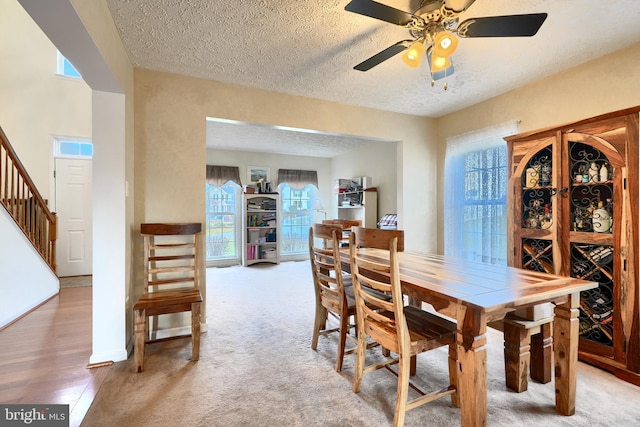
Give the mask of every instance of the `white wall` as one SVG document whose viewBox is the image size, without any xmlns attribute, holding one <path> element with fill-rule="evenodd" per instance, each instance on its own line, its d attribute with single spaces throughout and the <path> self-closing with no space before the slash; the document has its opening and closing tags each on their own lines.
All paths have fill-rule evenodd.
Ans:
<svg viewBox="0 0 640 427">
<path fill-rule="evenodd" d="M 359 149 L 332 159 L 332 180 L 340 178 L 351 178 L 367 176 L 372 178 L 372 186 L 377 188 L 377 197 L 378 201 L 377 212 L 377 221 L 386 213 L 398 213 L 398 178 L 399 172 L 402 168 L 398 168 L 397 159 L 397 152 L 401 143 L 371 141 Z M 332 193 L 329 217 L 337 217 L 337 199 Z M 331 184 L 333 192 L 333 182 Z"/>
<path fill-rule="evenodd" d="M 127 308 L 131 302 L 127 293 L 125 272 L 128 262 L 126 258 L 126 233 L 113 231 L 126 229 L 126 190 L 124 157 L 125 153 L 124 122 L 124 95 L 105 92 L 94 91 L 93 99 L 94 121 L 94 146 L 93 191 L 101 197 L 93 197 L 93 234 L 95 242 L 93 256 L 93 308 L 92 312 L 93 324 L 93 352 L 90 359 L 91 364 L 112 360 L 125 360 L 129 351 L 125 350 Z"/>
<path fill-rule="evenodd" d="M 0 282 L 0 329 L 20 316 L 56 294 L 59 289 L 59 280 L 15 223 L 4 208 L 0 206 L 0 256 L 2 263 L 2 274 Z"/>
</svg>

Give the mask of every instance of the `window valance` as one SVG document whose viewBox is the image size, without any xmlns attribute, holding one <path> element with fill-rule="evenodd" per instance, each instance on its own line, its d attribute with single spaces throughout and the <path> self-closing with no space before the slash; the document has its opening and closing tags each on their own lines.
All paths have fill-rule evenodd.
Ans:
<svg viewBox="0 0 640 427">
<path fill-rule="evenodd" d="M 300 170 L 284 169 L 278 169 L 278 178 L 276 184 L 277 185 L 284 183 L 286 183 L 293 188 L 300 189 L 304 188 L 307 184 L 312 184 L 318 187 L 317 171 Z"/>
<path fill-rule="evenodd" d="M 211 185 L 220 187 L 230 180 L 236 183 L 240 186 L 242 185 L 239 172 L 239 167 L 235 166 L 229 166 L 207 165 L 206 168 L 206 181 Z"/>
</svg>

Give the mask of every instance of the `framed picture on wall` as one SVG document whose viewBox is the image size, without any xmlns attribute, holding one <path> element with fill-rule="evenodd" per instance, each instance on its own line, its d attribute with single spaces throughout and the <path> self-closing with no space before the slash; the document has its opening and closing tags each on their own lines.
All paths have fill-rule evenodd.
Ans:
<svg viewBox="0 0 640 427">
<path fill-rule="evenodd" d="M 247 169 L 248 178 L 249 182 L 254 183 L 258 182 L 261 178 L 264 183 L 270 182 L 270 167 L 252 166 L 248 166 Z"/>
</svg>

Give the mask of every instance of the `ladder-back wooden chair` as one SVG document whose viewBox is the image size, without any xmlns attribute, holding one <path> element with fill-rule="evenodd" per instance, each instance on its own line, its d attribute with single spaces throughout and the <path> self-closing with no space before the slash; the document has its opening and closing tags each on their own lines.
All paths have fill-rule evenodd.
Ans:
<svg viewBox="0 0 640 427">
<path fill-rule="evenodd" d="M 348 244 L 349 239 L 349 235 L 352 227 L 357 226 L 362 226 L 362 220 L 340 219 L 326 219 L 322 221 L 322 224 L 335 225 L 339 225 L 342 229 L 340 243 L 344 245 Z"/>
<path fill-rule="evenodd" d="M 339 339 L 335 370 L 341 372 L 344 355 L 353 352 L 355 348 L 345 352 L 345 348 L 349 326 L 349 319 L 355 316 L 355 301 L 352 295 L 346 295 L 339 252 L 339 244 L 342 234 L 342 228 L 338 225 L 314 224 L 309 228 L 309 248 L 312 276 L 316 299 L 315 310 L 315 318 L 312 342 L 311 348 L 316 351 L 319 335 L 326 335 L 335 332 L 339 332 Z M 335 317 L 340 324 L 337 328 L 327 328 L 328 315 Z M 321 241 L 322 245 L 316 245 L 316 239 Z"/>
<path fill-rule="evenodd" d="M 453 405 L 458 407 L 457 384 L 456 324 L 444 318 L 412 306 L 405 306 L 400 283 L 397 244 L 397 237 L 392 238 L 389 247 L 389 262 L 369 260 L 361 254 L 362 250 L 356 244 L 358 229 L 351 233 L 350 249 L 351 269 L 356 302 L 358 343 L 356 355 L 356 365 L 352 390 L 359 393 L 362 379 L 365 374 L 384 367 L 398 375 L 398 384 L 393 426 L 403 426 L 406 411 L 439 398 L 450 395 Z M 448 366 L 449 370 L 449 384 L 440 390 L 429 393 L 421 393 L 420 397 L 409 400 L 409 383 L 411 363 L 410 359 L 418 354 L 442 346 L 449 346 Z M 365 364 L 365 354 L 367 336 L 398 356 L 379 363 Z M 392 295 L 391 301 L 377 298 L 375 293 L 366 291 L 369 289 Z M 398 362 L 398 372 L 391 370 L 388 366 Z"/>
<path fill-rule="evenodd" d="M 191 311 L 191 322 L 192 360 L 199 360 L 200 336 L 200 318 L 202 298 L 199 281 L 201 223 L 152 223 L 140 225 L 143 238 L 144 256 L 144 291 L 134 306 L 134 355 L 136 371 L 141 373 L 144 368 L 144 356 L 145 344 L 152 341 L 150 337 L 149 317 Z"/>
</svg>

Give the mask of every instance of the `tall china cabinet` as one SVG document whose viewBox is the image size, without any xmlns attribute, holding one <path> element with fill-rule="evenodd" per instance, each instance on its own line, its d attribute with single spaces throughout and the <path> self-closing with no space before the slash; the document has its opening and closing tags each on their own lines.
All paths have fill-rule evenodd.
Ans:
<svg viewBox="0 0 640 427">
<path fill-rule="evenodd" d="M 627 381 L 640 386 L 640 335 L 638 235 L 639 137 L 638 123 L 640 106 L 571 123 L 506 137 L 508 148 L 508 232 L 509 264 L 516 267 L 597 281 L 600 287 L 581 293 L 579 315 L 579 359 L 607 370 Z"/>
</svg>

